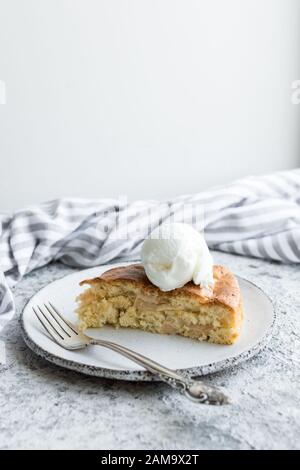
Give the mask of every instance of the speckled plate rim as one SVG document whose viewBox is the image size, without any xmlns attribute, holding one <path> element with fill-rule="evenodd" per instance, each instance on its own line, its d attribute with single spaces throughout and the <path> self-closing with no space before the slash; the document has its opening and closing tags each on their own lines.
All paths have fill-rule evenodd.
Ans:
<svg viewBox="0 0 300 470">
<path fill-rule="evenodd" d="M 24 312 L 27 306 L 35 296 L 48 286 L 44 286 L 31 297 L 25 305 L 19 318 L 22 336 L 26 345 L 36 354 L 40 357 L 56 365 L 85 375 L 103 378 L 130 381 L 160 381 L 160 379 L 147 371 L 139 370 L 118 370 L 89 365 L 62 358 L 46 350 L 35 343 L 28 335 L 24 322 Z M 273 317 L 272 322 L 262 338 L 252 347 L 232 357 L 205 365 L 175 370 L 186 377 L 191 377 L 204 376 L 210 374 L 216 373 L 225 369 L 230 369 L 245 361 L 250 359 L 263 350 L 271 339 L 276 321 L 276 313 L 272 299 L 265 293 L 263 289 L 258 286 L 253 282 L 240 276 L 236 275 L 237 279 L 243 280 L 244 282 L 248 283 L 257 289 L 267 298 L 271 305 Z M 52 284 L 56 283 L 65 278 L 61 278 L 51 283 Z"/>
</svg>

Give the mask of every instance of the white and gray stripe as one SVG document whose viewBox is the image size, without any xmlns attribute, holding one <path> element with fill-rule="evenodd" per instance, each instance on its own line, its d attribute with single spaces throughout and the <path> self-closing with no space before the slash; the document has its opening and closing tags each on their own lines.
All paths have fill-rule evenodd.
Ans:
<svg viewBox="0 0 300 470">
<path fill-rule="evenodd" d="M 167 220 L 183 220 L 192 224 L 199 230 L 205 229 L 205 236 L 210 248 L 245 255 L 292 263 L 300 263 L 300 169 L 259 177 L 248 177 L 229 185 L 192 195 L 187 195 L 163 202 L 149 201 L 141 201 L 127 204 L 124 200 L 96 200 L 66 199 L 51 201 L 16 212 L 12 215 L 0 214 L 0 331 L 14 313 L 14 302 L 11 289 L 25 274 L 54 260 L 59 260 L 64 263 L 77 267 L 88 267 L 110 262 L 114 260 L 138 259 L 141 243 L 156 226 Z M 186 212 L 187 205 L 190 210 Z"/>
</svg>

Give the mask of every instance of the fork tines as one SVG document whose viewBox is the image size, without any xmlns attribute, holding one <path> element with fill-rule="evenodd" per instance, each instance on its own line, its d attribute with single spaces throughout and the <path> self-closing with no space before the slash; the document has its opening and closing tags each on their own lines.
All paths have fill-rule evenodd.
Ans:
<svg viewBox="0 0 300 470">
<path fill-rule="evenodd" d="M 63 317 L 50 301 L 43 304 L 43 306 L 38 305 L 32 308 L 36 316 L 49 335 L 55 339 L 59 343 L 78 335 L 78 333 L 72 324 L 65 319 Z"/>
</svg>

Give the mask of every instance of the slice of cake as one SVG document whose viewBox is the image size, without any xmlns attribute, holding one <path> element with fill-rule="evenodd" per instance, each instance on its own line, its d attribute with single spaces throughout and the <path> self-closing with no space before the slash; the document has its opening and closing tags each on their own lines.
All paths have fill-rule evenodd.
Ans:
<svg viewBox="0 0 300 470">
<path fill-rule="evenodd" d="M 90 286 L 78 298 L 79 305 L 77 311 L 79 322 L 79 328 L 83 330 L 90 327 L 101 327 L 106 324 L 118 327 L 136 328 L 155 333 L 180 335 L 204 341 L 223 344 L 231 344 L 235 342 L 239 335 L 243 317 L 242 301 L 238 282 L 234 275 L 226 268 L 222 266 L 213 266 L 214 287 L 202 288 L 190 282 L 180 288 L 167 292 L 163 292 L 149 281 L 141 264 L 134 264 L 108 270 L 98 278 L 81 281 L 80 285 Z"/>
</svg>

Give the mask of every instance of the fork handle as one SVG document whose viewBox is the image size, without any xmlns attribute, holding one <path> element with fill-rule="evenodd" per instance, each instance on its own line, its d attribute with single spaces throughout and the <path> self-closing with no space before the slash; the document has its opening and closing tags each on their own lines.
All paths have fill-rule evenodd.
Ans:
<svg viewBox="0 0 300 470">
<path fill-rule="evenodd" d="M 120 345 L 109 341 L 97 339 L 91 339 L 90 344 L 104 347 L 120 354 L 140 365 L 166 383 L 179 391 L 192 401 L 204 404 L 210 404 L 217 405 L 228 404 L 230 401 L 228 397 L 215 387 L 209 386 L 198 380 L 189 379 L 166 367 L 140 354 Z"/>
</svg>

